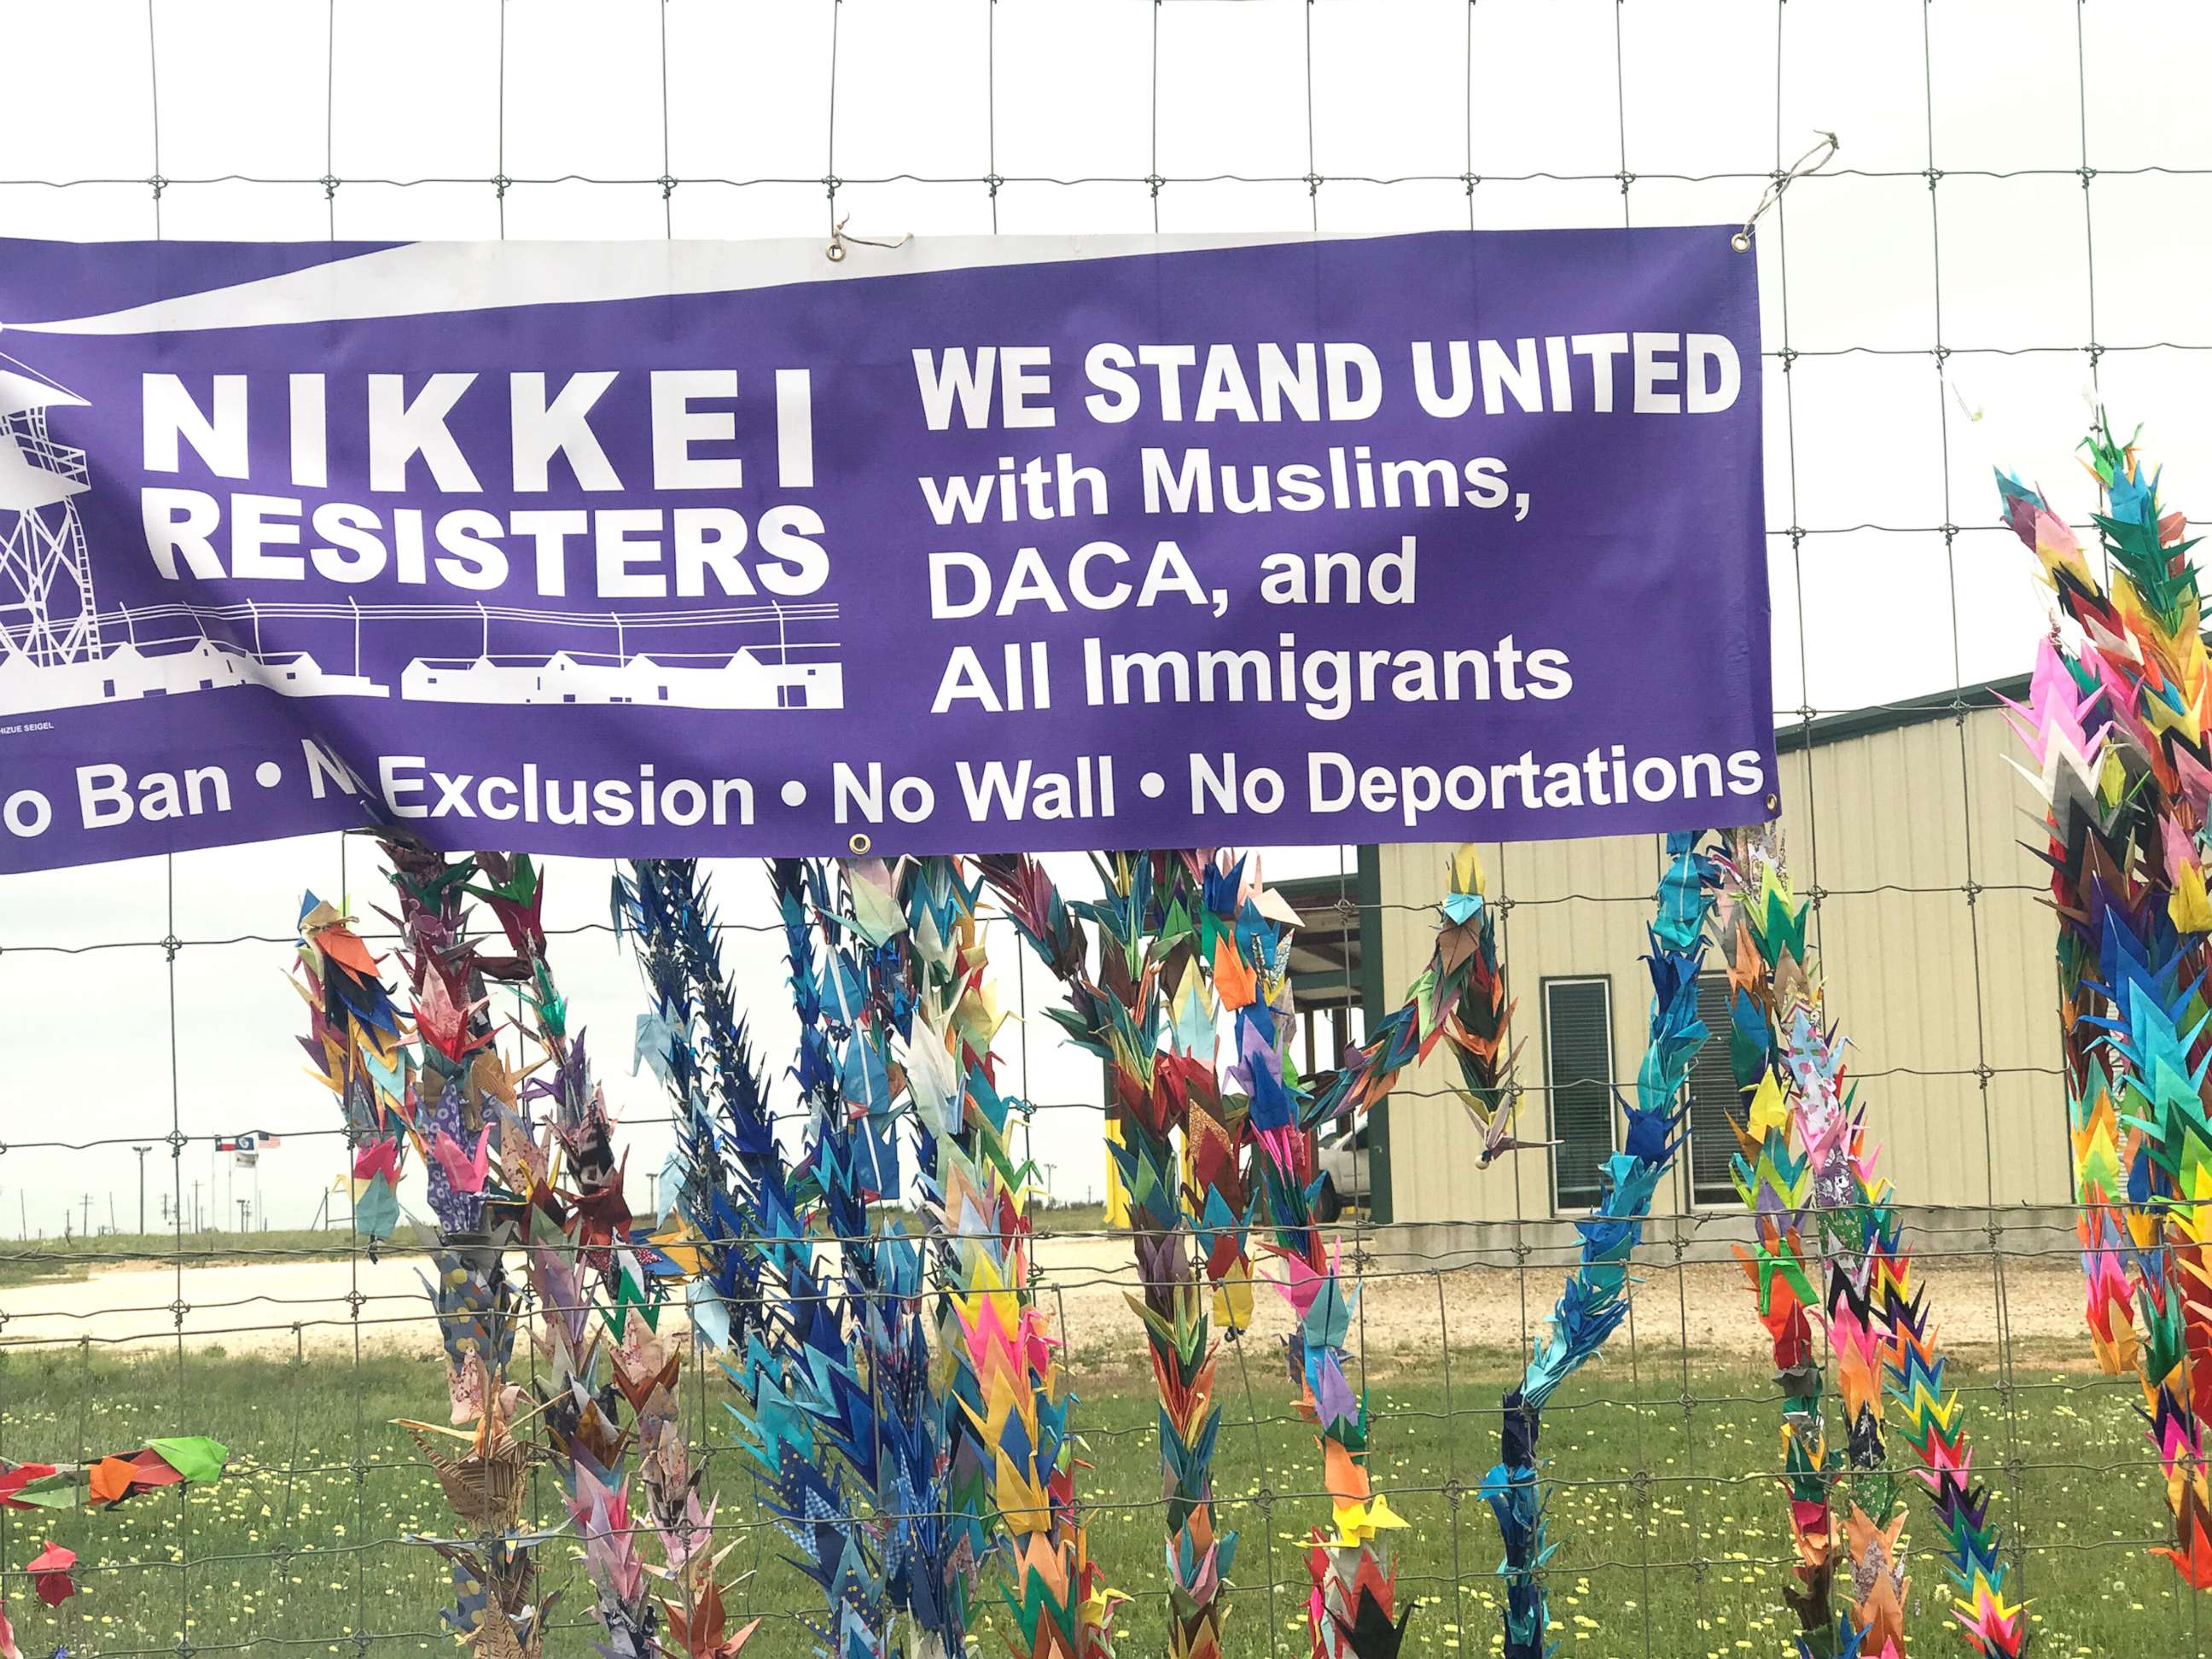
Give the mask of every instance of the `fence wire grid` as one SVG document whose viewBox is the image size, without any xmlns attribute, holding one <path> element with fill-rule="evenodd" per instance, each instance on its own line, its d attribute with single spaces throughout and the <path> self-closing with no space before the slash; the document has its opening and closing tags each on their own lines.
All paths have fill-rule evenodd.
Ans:
<svg viewBox="0 0 2212 1659">
<path fill-rule="evenodd" d="M 1817 934 L 1899 947 L 1853 908 L 1899 903 L 1964 933 L 1972 1012 L 1957 1043 L 1892 1039 L 1856 1057 L 1868 1088 L 1949 1079 L 1981 1159 L 1978 1202 L 1916 1203 L 1929 1170 L 1893 1161 L 1888 1174 L 1954 1351 L 2014 1574 L 2045 1653 L 2205 1652 L 2198 1602 L 2148 1550 L 2166 1538 L 2157 1462 L 2130 1416 L 2136 1386 L 2086 1364 L 2069 1206 L 1999 1183 L 1998 1137 L 2032 1133 L 2063 1173 L 2064 1113 L 2051 1034 L 2025 1046 L 1991 1030 L 1998 951 L 2051 949 L 2034 860 L 1976 830 L 2018 788 L 1968 741 L 1984 682 L 2023 670 L 2041 624 L 2027 568 L 1996 519 L 1990 461 L 2040 470 L 2060 498 L 2087 402 L 2107 401 L 2185 477 L 2210 423 L 2198 387 L 2212 305 L 2186 272 L 2212 193 L 2212 139 L 2179 73 L 2212 40 L 2197 8 L 2141 0 L 79 0 L 0 7 L 0 236 L 277 238 L 713 236 L 1426 228 L 1741 222 L 1819 130 L 1839 134 L 1837 161 L 1793 185 L 1759 225 L 1778 719 L 1803 757 L 1783 820 Z M 438 1529 L 434 1489 L 390 1418 L 434 1415 L 439 1366 L 410 1248 L 270 1226 L 259 1194 L 215 1206 L 216 1142 L 245 1127 L 281 1129 L 292 1223 L 346 1167 L 343 1130 L 287 1057 L 298 1015 L 279 980 L 301 885 L 375 900 L 374 848 L 339 838 L 0 881 L 0 1459 L 77 1458 L 161 1433 L 211 1432 L 234 1452 L 222 1485 L 94 1514 L 0 1511 L 0 1590 L 26 1648 L 130 1655 L 295 1651 L 386 1655 L 439 1645 L 445 1571 L 410 1535 Z M 1653 1224 L 1627 1328 L 1556 1401 L 1543 1478 L 1562 1548 L 1547 1571 L 1562 1651 L 1653 1655 L 1793 1652 L 1779 1592 L 1795 1559 L 1776 1474 L 1775 1393 L 1719 1210 L 1683 1205 Z M 1376 1411 L 1376 1483 L 1406 1519 L 1398 1578 L 1419 1654 L 1498 1647 L 1498 1534 L 1478 1491 L 1498 1443 L 1500 1389 L 1520 1371 L 1575 1253 L 1538 1159 L 1513 1159 L 1511 1214 L 1345 1222 L 1363 1293 L 1352 1343 Z M 1126 1239 L 1085 1207 L 1103 1180 L 1097 1079 L 1049 1036 L 1054 992 L 1000 919 L 987 925 L 1031 1157 L 1072 1207 L 1039 1208 L 1041 1291 L 1064 1335 L 1086 1460 L 1077 1489 L 1125 1609 L 1121 1652 L 1151 1652 L 1164 1625 L 1151 1386 L 1134 1362 Z M 1283 1377 L 1263 1317 L 1224 1358 L 1217 1502 L 1246 1540 L 1230 1589 L 1230 1652 L 1304 1653 L 1304 1528 L 1328 1509 L 1311 1435 Z M 757 1570 L 740 1595 L 763 1656 L 800 1651 L 808 1599 L 732 1444 L 712 1364 L 684 1370 L 690 1450 L 722 1498 L 714 1539 Z M 1955 810 L 1837 775 L 1821 719 L 1871 710 L 1933 716 L 1956 732 Z M 627 1031 L 640 993 L 599 910 L 605 868 L 553 861 L 555 961 L 599 1029 Z M 1517 922 L 1647 902 L 1648 884 L 1547 885 L 1519 848 L 1497 860 L 1509 975 Z M 732 952 L 757 963 L 763 1047 L 787 1054 L 775 923 L 746 868 L 721 870 Z M 1428 905 L 1361 890 L 1348 848 L 1282 861 L 1328 877 L 1378 958 L 1394 916 L 1424 928 Z M 1909 1629 L 1927 1652 L 1953 1642 L 1926 1512 L 1917 1506 Z M 1820 830 L 1869 811 L 1916 820 L 1896 850 L 1823 870 Z M 22 1564 L 49 1535 L 77 1550 L 85 1593 L 47 1615 Z M 557 1547 L 552 1653 L 591 1651 L 590 1588 Z M 672 1126 L 651 1089 L 602 1070 L 631 1144 L 665 1147 Z M 1831 1000 L 1845 1025 L 1909 962 L 1853 960 L 1838 950 Z M 1397 1115 L 1457 1110 L 1428 1073 L 1392 1096 Z M 1538 986 L 1516 981 L 1521 1034 L 1540 1055 Z M 2009 1079 L 2033 1103 L 2023 1128 L 1990 1103 Z M 988 1650 L 1012 1625 L 987 1599 L 976 1636 Z M 1553 1081 L 1528 1059 L 1521 1081 L 1539 1111 Z"/>
</svg>

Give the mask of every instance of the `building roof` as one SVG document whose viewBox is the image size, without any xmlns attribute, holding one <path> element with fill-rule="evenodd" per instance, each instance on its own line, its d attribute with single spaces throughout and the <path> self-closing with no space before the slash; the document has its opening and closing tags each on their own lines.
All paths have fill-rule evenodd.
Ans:
<svg viewBox="0 0 2212 1659">
<path fill-rule="evenodd" d="M 41 408 L 64 406 L 86 406 L 86 400 L 51 382 L 12 369 L 0 368 L 0 416 Z"/>
<path fill-rule="evenodd" d="M 1359 886 L 1350 876 L 1326 875 L 1285 879 L 1272 885 L 1299 914 L 1302 921 L 1292 939 L 1290 964 L 1295 998 L 1299 1007 L 1357 1007 L 1361 1001 L 1363 956 Z"/>
<path fill-rule="evenodd" d="M 1777 751 L 1787 752 L 1903 727 L 1961 714 L 1999 708 L 2002 700 L 2020 701 L 2027 695 L 2032 677 L 2022 673 L 1890 703 L 1777 723 L 1776 741 Z"/>
</svg>

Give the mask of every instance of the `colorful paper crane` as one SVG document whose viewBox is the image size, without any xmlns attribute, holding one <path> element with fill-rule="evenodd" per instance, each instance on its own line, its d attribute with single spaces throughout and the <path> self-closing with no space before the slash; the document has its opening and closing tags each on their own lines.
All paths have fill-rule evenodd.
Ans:
<svg viewBox="0 0 2212 1659">
<path fill-rule="evenodd" d="M 1733 1123 L 1741 1149 L 1733 1161 L 1734 1184 L 1753 1223 L 1753 1243 L 1736 1249 L 1754 1293 L 1758 1316 L 1767 1332 L 1782 1401 L 1783 1478 L 1797 1562 L 1783 1598 L 1799 1622 L 1801 1645 L 1817 1659 L 1832 1652 L 1840 1626 L 1833 1611 L 1835 1525 L 1829 1498 L 1839 1461 L 1827 1443 L 1824 1427 L 1823 1378 L 1813 1351 L 1813 1327 L 1820 1309 L 1817 1274 L 1818 1220 L 1813 1211 L 1812 1164 L 1771 1034 L 1770 1017 L 1776 990 L 1752 917 L 1759 878 L 1748 836 L 1730 832 L 1721 860 L 1723 900 L 1716 921 L 1716 939 L 1729 971 L 1730 1064 L 1744 1116 Z"/>
</svg>

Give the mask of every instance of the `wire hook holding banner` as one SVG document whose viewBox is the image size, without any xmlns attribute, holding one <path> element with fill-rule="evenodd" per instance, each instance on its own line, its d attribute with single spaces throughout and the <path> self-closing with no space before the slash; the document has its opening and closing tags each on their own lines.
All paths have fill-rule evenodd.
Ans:
<svg viewBox="0 0 2212 1659">
<path fill-rule="evenodd" d="M 1797 179 L 1820 172 L 1839 153 L 1840 144 L 1836 132 L 1821 131 L 1820 141 L 1810 148 L 1785 170 L 1774 173 L 1757 204 L 1741 228 L 1729 238 L 1731 248 L 1741 253 L 1751 249 L 1756 222 L 1778 204 L 1787 187 Z"/>
<path fill-rule="evenodd" d="M 912 240 L 912 232 L 902 233 L 894 240 L 885 240 L 848 234 L 845 228 L 849 222 L 848 215 L 837 220 L 833 226 L 830 240 L 824 248 L 825 257 L 833 262 L 841 262 L 847 257 L 848 243 L 887 249 L 896 249 Z"/>
</svg>

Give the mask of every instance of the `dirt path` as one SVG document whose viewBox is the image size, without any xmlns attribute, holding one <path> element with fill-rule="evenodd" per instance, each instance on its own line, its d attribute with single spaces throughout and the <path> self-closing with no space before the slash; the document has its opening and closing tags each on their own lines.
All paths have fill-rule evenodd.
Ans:
<svg viewBox="0 0 2212 1659">
<path fill-rule="evenodd" d="M 295 1348 L 434 1351 L 438 1340 L 415 1256 L 379 1261 L 289 1261 L 189 1267 L 181 1280 L 173 1267 L 128 1265 L 95 1271 L 88 1279 L 0 1289 L 0 1346 L 60 1349 L 87 1340 L 112 1352 L 167 1348 L 182 1338 L 195 1351 L 214 1346 L 231 1353 L 289 1354 Z M 1355 1335 L 1376 1365 L 1419 1365 L 1448 1329 L 1451 1346 L 1513 1350 L 1540 1330 L 1562 1279 L 1559 1267 L 1436 1268 L 1378 1255 L 1364 1278 Z M 1041 1240 L 1042 1293 L 1074 1360 L 1093 1366 L 1141 1363 L 1134 1320 L 1123 1298 L 1137 1280 L 1126 1240 L 1087 1236 Z M 1729 1265 L 1648 1267 L 1635 1306 L 1638 1346 L 1757 1360 L 1765 1348 L 1741 1275 Z M 2007 1261 L 2003 1291 L 2014 1344 L 2066 1352 L 2082 1340 L 2079 1272 L 2067 1257 Z M 1987 1259 L 1956 1258 L 1923 1268 L 1950 1348 L 1992 1348 L 1999 1340 L 1995 1285 Z M 1290 1323 L 1284 1299 L 1264 1282 L 1255 1287 L 1255 1336 L 1271 1348 Z"/>
<path fill-rule="evenodd" d="M 1405 1365 L 1434 1354 L 1444 1330 L 1453 1348 L 1516 1350 L 1541 1332 L 1564 1280 L 1562 1266 L 1437 1267 L 1378 1252 L 1364 1275 L 1354 1334 L 1372 1363 Z M 1644 1267 L 1632 1309 L 1638 1339 L 1642 1346 L 1759 1360 L 1769 1352 L 1742 1273 L 1731 1263 Z M 1048 1240 L 1041 1251 L 1057 1325 L 1075 1355 L 1092 1360 L 1132 1350 L 1134 1322 L 1121 1294 L 1138 1286 L 1128 1247 L 1120 1239 Z M 2079 1269 L 2069 1256 L 2005 1262 L 2003 1294 L 2008 1326 L 2015 1346 L 2064 1349 L 2079 1341 L 2086 1353 Z M 1988 1258 L 1950 1259 L 1921 1269 L 1940 1311 L 1942 1341 L 1951 1349 L 1994 1348 L 2000 1340 L 1996 1290 Z M 1254 1333 L 1271 1346 L 1290 1328 L 1287 1304 L 1265 1283 L 1255 1286 Z"/>
</svg>

